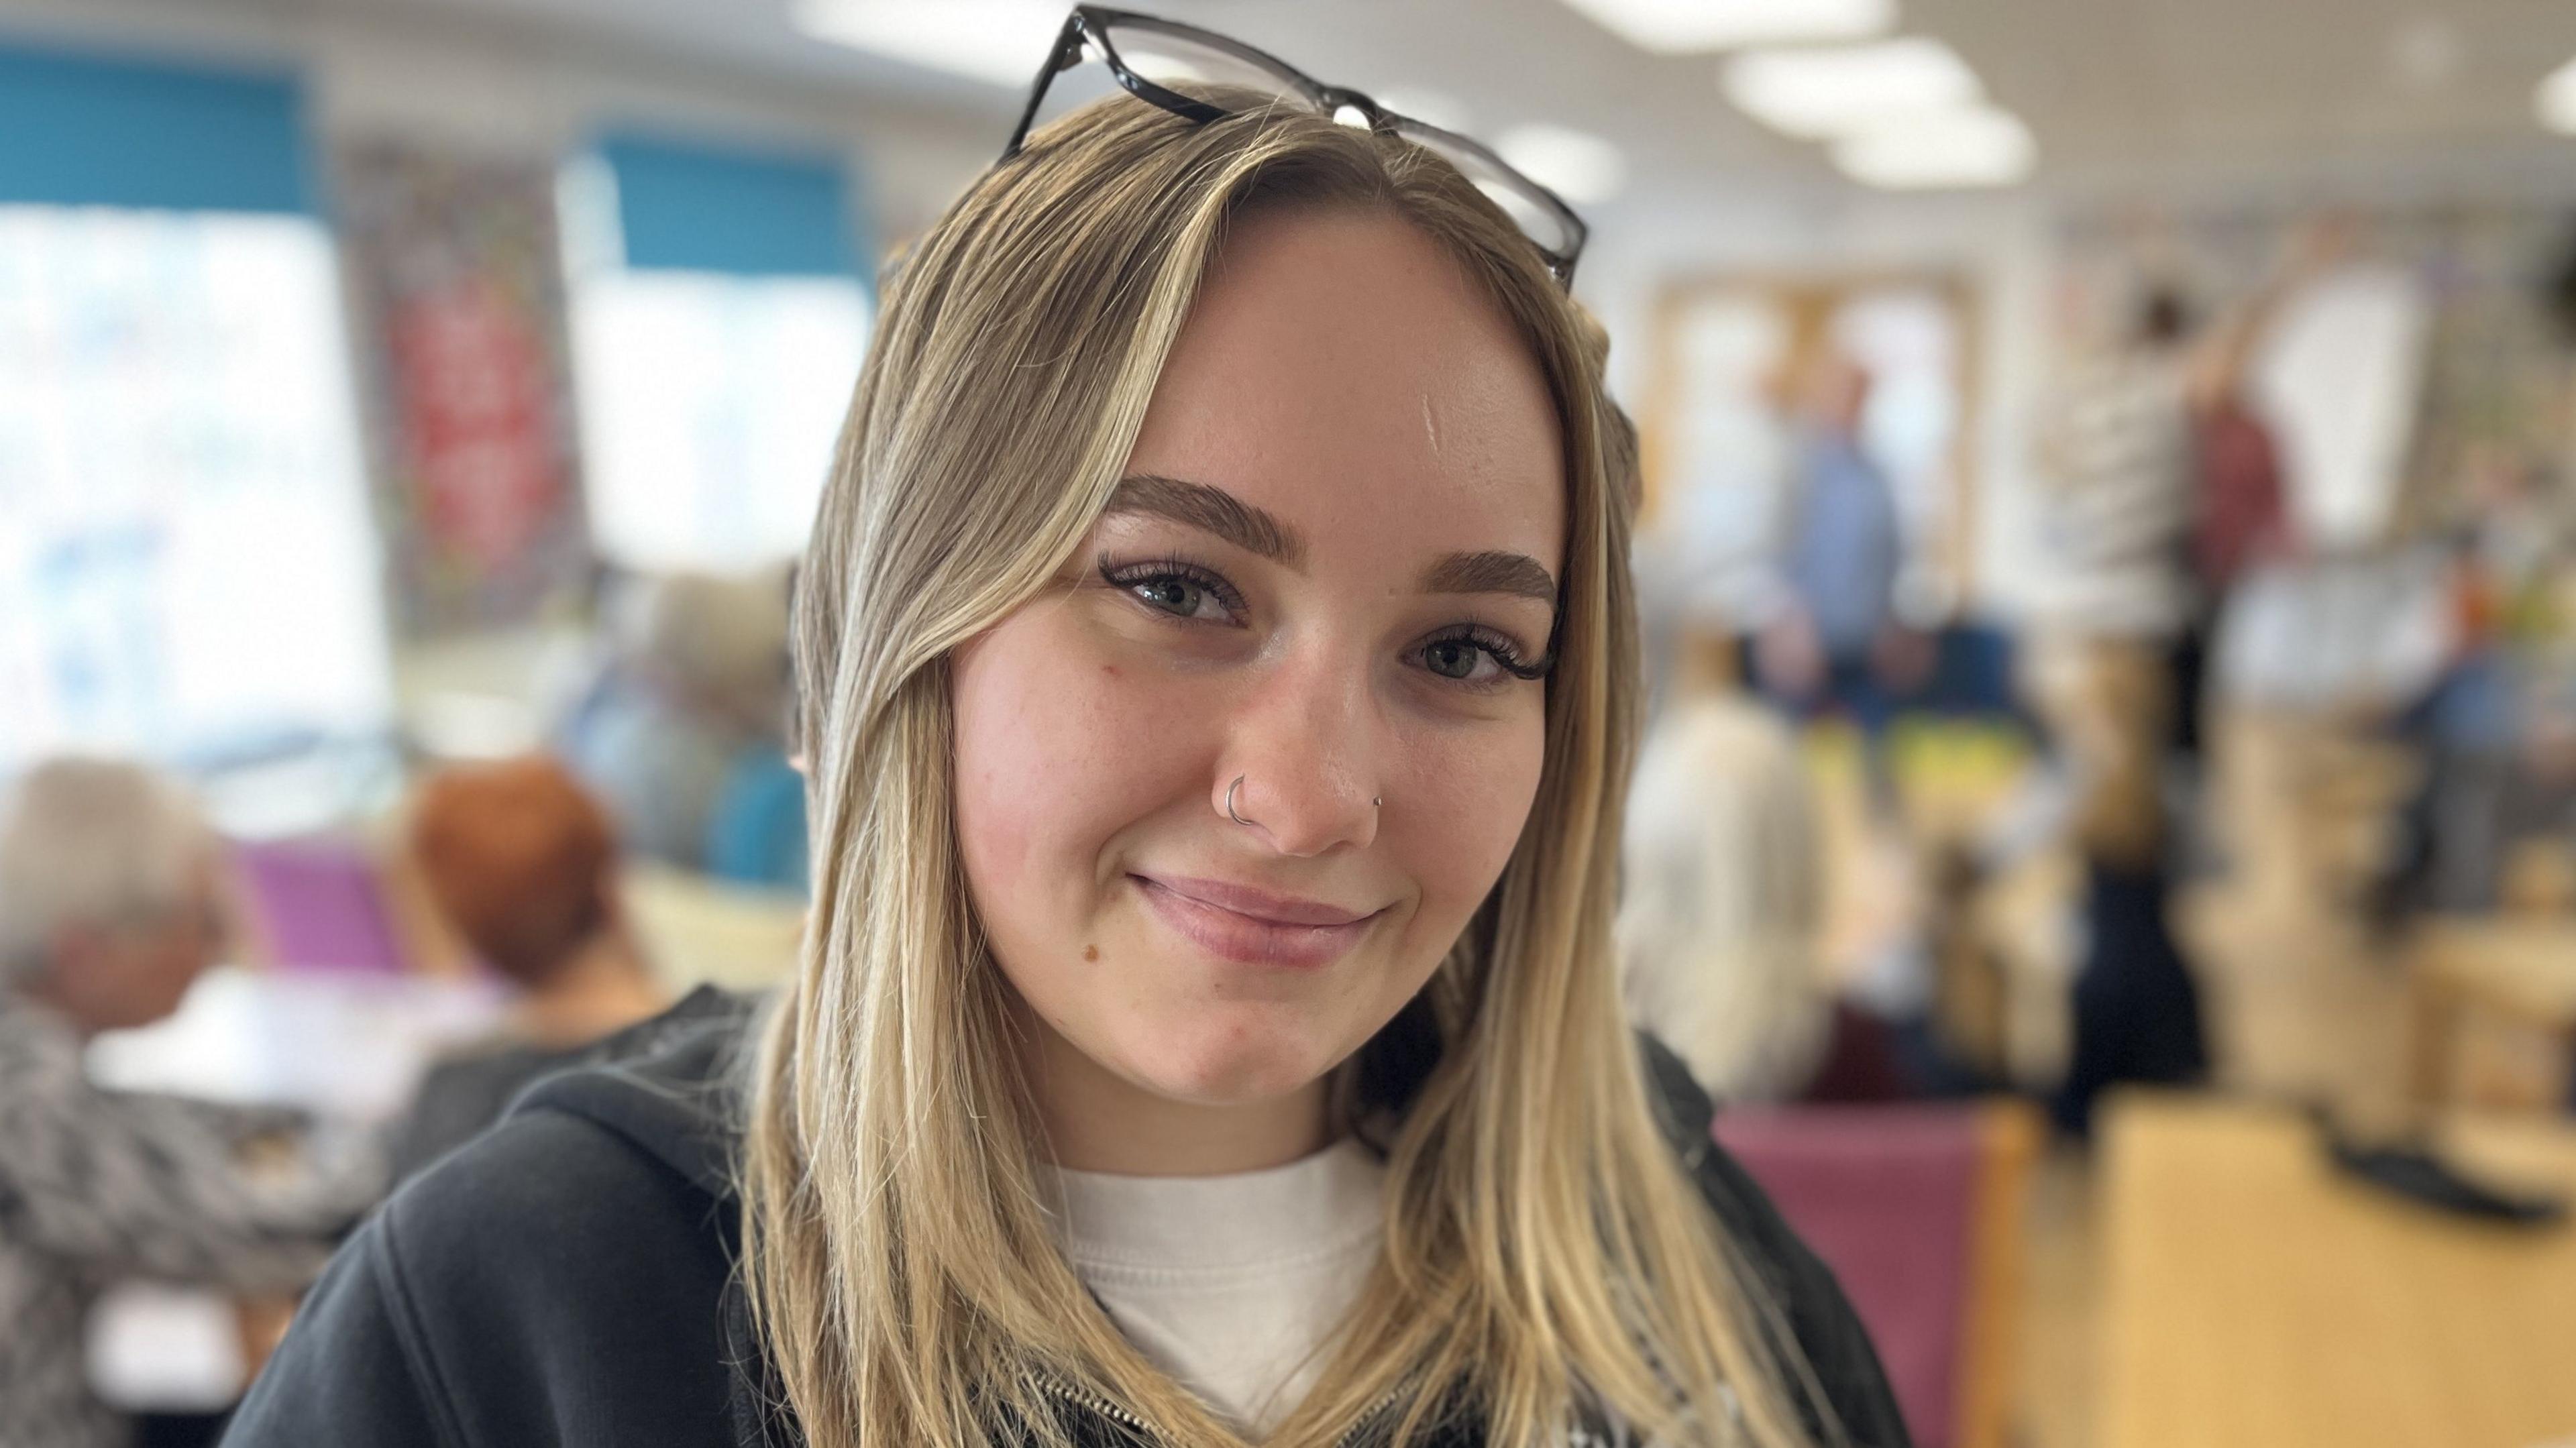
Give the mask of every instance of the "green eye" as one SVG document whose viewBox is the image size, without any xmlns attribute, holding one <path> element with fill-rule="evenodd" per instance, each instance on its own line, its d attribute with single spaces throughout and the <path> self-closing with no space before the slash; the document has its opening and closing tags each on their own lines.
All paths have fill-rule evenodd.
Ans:
<svg viewBox="0 0 2576 1448">
<path fill-rule="evenodd" d="M 1444 677 L 1463 680 L 1474 675 L 1481 650 L 1477 645 L 1463 639 L 1449 639 L 1432 642 L 1424 651 L 1424 661 L 1431 671 Z"/>
<path fill-rule="evenodd" d="M 1166 577 L 1134 585 L 1137 596 L 1153 606 L 1182 617 L 1196 616 L 1204 599 L 1204 591 L 1199 586 L 1181 579 Z"/>
<path fill-rule="evenodd" d="M 1244 611 L 1242 599 L 1222 578 L 1176 559 L 1137 565 L 1118 565 L 1103 561 L 1100 572 L 1104 581 L 1147 609 L 1180 621 L 1215 624 L 1239 620 Z"/>
</svg>

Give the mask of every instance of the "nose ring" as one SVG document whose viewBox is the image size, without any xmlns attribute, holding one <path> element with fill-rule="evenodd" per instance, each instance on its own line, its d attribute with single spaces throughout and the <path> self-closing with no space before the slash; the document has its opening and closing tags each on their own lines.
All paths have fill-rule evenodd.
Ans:
<svg viewBox="0 0 2576 1448">
<path fill-rule="evenodd" d="M 1229 784 L 1224 803 L 1224 810 L 1231 821 L 1239 825 L 1250 825 L 1255 822 L 1240 816 L 1235 807 L 1235 797 L 1246 776 L 1238 775 L 1237 779 Z M 1382 808 L 1383 796 L 1376 796 L 1371 799 L 1372 808 Z"/>
</svg>

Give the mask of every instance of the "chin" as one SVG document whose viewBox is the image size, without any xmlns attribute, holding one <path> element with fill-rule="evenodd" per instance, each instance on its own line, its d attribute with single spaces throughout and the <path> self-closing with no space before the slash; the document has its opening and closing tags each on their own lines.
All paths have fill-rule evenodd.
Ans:
<svg viewBox="0 0 2576 1448">
<path fill-rule="evenodd" d="M 1245 1105 L 1289 1095 L 1307 1087 L 1331 1070 L 1347 1052 L 1335 1033 L 1296 1012 L 1273 1006 L 1209 1009 L 1182 1020 L 1168 1021 L 1148 1037 L 1131 1042 L 1128 1073 L 1149 1090 L 1173 1100 L 1212 1106 Z"/>
</svg>

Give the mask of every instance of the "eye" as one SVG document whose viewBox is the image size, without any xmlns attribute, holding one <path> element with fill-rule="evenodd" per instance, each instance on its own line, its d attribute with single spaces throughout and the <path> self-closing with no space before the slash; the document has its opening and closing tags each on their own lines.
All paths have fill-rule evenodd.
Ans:
<svg viewBox="0 0 2576 1448">
<path fill-rule="evenodd" d="M 1463 638 L 1435 640 L 1425 648 L 1425 665 L 1434 673 L 1448 678 L 1465 680 L 1472 677 L 1485 656 L 1486 652 Z"/>
<path fill-rule="evenodd" d="M 1484 629 L 1468 626 L 1437 635 L 1420 646 L 1419 655 L 1424 668 L 1435 676 L 1471 687 L 1500 687 L 1506 679 L 1537 680 L 1548 674 L 1553 660 L 1524 663 L 1517 648 L 1508 638 Z"/>
<path fill-rule="evenodd" d="M 1238 616 L 1241 607 L 1233 589 L 1222 579 L 1195 566 L 1175 560 L 1131 565 L 1101 564 L 1101 578 L 1155 613 L 1193 622 L 1230 623 Z"/>
<path fill-rule="evenodd" d="M 1132 590 L 1139 598 L 1160 609 L 1184 617 L 1196 615 L 1208 596 L 1205 590 L 1194 583 L 1182 579 L 1166 577 L 1132 585 Z"/>
</svg>

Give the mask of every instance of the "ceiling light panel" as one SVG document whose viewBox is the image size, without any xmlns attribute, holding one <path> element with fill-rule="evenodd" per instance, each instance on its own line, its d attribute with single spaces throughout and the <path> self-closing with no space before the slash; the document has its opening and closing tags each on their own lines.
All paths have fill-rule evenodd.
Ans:
<svg viewBox="0 0 2576 1448">
<path fill-rule="evenodd" d="M 2542 81 L 2535 95 L 2536 110 L 2542 123 L 2555 131 L 2576 136 L 2576 59 L 2571 59 Z"/>
<path fill-rule="evenodd" d="M 1567 5 L 1638 47 L 1659 54 L 1693 54 L 1753 45 L 1852 40 L 1885 34 L 1894 27 L 1897 15 L 1895 0 L 1564 0 Z"/>
<path fill-rule="evenodd" d="M 2038 148 L 2029 129 L 2015 114 L 1990 106 L 1973 106 L 1952 111 L 1921 113 L 1843 138 L 1833 146 L 1835 165 L 1854 181 L 1885 189 L 1949 189 L 2007 186 L 2027 179 L 2035 168 Z"/>
<path fill-rule="evenodd" d="M 1721 69 L 1721 88 L 1739 108 L 1771 128 L 1806 140 L 1841 137 L 1898 116 L 1967 107 L 1983 99 L 1979 79 L 1955 51 L 1937 40 L 1915 37 L 1852 46 L 1761 50 L 1731 58 Z"/>
</svg>

